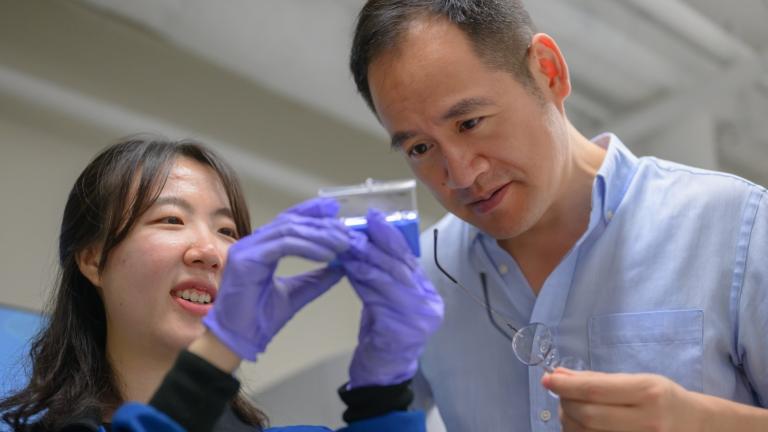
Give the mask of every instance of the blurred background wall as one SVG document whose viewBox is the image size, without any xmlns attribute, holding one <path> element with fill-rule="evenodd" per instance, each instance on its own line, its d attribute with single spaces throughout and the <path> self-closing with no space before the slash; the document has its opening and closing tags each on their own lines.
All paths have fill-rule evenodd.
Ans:
<svg viewBox="0 0 768 432">
<path fill-rule="evenodd" d="M 0 303 L 39 311 L 55 279 L 57 230 L 67 193 L 80 171 L 98 150 L 127 134 L 152 131 L 173 138 L 196 137 L 218 150 L 235 166 L 243 180 L 255 225 L 264 223 L 288 205 L 315 195 L 319 186 L 359 183 L 366 178 L 391 179 L 410 177 L 404 161 L 389 150 L 387 137 L 357 95 L 346 67 L 353 22 L 363 0 L 230 0 L 224 1 L 182 0 L 0 0 L 0 277 Z M 574 92 L 566 105 L 570 119 L 587 135 L 614 130 L 633 151 L 709 168 L 728 170 L 765 185 L 768 179 L 768 0 L 740 0 L 738 7 L 716 0 L 527 0 L 527 4 L 540 29 L 555 36 L 571 68 Z M 274 424 L 305 422 L 339 425 L 342 408 L 333 392 L 346 378 L 346 365 L 355 342 L 360 305 L 346 284 L 342 284 L 299 314 L 280 334 L 256 364 L 243 365 L 240 375 L 259 404 L 270 414 Z M 423 188 L 418 193 L 424 228 L 443 213 Z M 303 263 L 290 261 L 280 269 L 289 273 L 305 268 Z"/>
</svg>

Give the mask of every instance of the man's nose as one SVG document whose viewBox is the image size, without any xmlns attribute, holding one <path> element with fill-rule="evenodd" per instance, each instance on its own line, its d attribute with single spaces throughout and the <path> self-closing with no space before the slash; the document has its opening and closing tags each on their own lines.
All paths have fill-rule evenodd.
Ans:
<svg viewBox="0 0 768 432">
<path fill-rule="evenodd" d="M 465 145 L 445 145 L 442 149 L 444 163 L 445 177 L 445 185 L 452 189 L 464 189 L 473 185 L 478 177 L 488 169 L 489 165 L 486 159 L 469 148 Z"/>
</svg>

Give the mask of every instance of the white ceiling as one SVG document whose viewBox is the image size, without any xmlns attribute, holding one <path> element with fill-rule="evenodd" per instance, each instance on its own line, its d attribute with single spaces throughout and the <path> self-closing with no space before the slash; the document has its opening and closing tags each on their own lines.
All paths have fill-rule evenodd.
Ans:
<svg viewBox="0 0 768 432">
<path fill-rule="evenodd" d="M 206 59 L 252 79 L 269 88 L 317 109 L 330 112 L 348 122 L 378 134 L 383 133 L 374 118 L 354 91 L 354 85 L 347 68 L 347 54 L 350 46 L 355 14 L 362 2 L 358 0 L 231 0 L 213 2 L 206 0 L 84 0 L 89 4 L 126 18 L 159 34 L 181 47 Z"/>
<path fill-rule="evenodd" d="M 574 92 L 569 101 L 569 117 L 587 134 L 609 129 L 620 133 L 625 140 L 641 140 L 665 128 L 683 114 L 694 111 L 711 112 L 718 132 L 722 166 L 737 166 L 759 176 L 768 160 L 768 30 L 768 0 L 739 0 L 738 5 L 720 0 L 527 0 L 526 4 L 541 30 L 553 35 L 564 51 L 572 73 Z M 149 29 L 182 48 L 251 79 L 271 89 L 377 135 L 384 133 L 356 93 L 346 64 L 355 16 L 363 0 L 230 0 L 213 2 L 206 0 L 83 0 L 85 3 Z M 729 146 L 738 141 L 742 144 L 732 151 Z"/>
</svg>

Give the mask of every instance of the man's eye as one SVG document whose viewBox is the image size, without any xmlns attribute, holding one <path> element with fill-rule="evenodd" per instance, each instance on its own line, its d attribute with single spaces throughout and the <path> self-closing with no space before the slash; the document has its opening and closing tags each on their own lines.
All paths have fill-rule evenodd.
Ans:
<svg viewBox="0 0 768 432">
<path fill-rule="evenodd" d="M 481 122 L 482 118 L 476 118 L 464 121 L 459 124 L 459 131 L 462 132 L 473 129 Z"/>
<path fill-rule="evenodd" d="M 427 144 L 423 143 L 419 143 L 411 147 L 408 152 L 408 155 L 412 157 L 417 156 L 419 156 L 425 154 L 430 148 L 431 147 Z"/>
<path fill-rule="evenodd" d="M 219 233 L 223 234 L 223 235 L 231 237 L 238 240 L 238 236 L 235 229 L 231 228 L 221 228 L 220 230 L 219 228 Z"/>
</svg>

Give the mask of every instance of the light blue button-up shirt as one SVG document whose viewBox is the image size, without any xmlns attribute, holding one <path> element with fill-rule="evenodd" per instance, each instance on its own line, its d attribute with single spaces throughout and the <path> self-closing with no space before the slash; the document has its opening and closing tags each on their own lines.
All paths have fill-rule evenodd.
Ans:
<svg viewBox="0 0 768 432">
<path fill-rule="evenodd" d="M 481 300 L 480 272 L 486 273 L 492 306 L 517 324 L 540 322 L 552 327 L 561 354 L 583 359 L 590 370 L 617 372 L 647 372 L 663 374 L 689 389 L 764 408 L 768 402 L 768 199 L 766 189 L 732 175 L 699 169 L 649 157 L 637 158 L 612 134 L 603 134 L 592 141 L 608 150 L 593 186 L 589 227 L 544 283 L 536 297 L 513 258 L 496 244 L 495 240 L 450 214 L 439 221 L 439 263 Z M 448 431 L 560 431 L 557 401 L 540 384 L 543 368 L 523 366 L 515 357 L 509 342 L 492 327 L 483 307 L 438 271 L 434 264 L 432 227 L 421 235 L 422 264 L 446 301 L 446 320 L 428 345 L 422 358 L 420 373 L 429 386 L 417 391 L 417 400 L 437 403 Z"/>
</svg>

